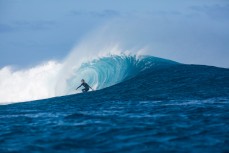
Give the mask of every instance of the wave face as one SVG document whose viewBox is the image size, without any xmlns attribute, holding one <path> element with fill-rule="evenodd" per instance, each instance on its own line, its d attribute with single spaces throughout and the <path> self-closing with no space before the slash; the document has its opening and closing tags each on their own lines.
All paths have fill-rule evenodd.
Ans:
<svg viewBox="0 0 229 153">
<path fill-rule="evenodd" d="M 66 94 L 69 93 L 75 89 L 76 85 L 76 83 L 80 83 L 80 79 L 85 79 L 88 83 L 96 89 L 100 89 L 108 87 L 124 81 L 133 77 L 144 71 L 146 71 L 152 69 L 159 69 L 164 67 L 173 65 L 178 63 L 168 60 L 151 56 L 138 56 L 132 55 L 134 56 L 128 55 L 110 55 L 112 56 L 99 58 L 88 62 L 82 63 L 80 67 L 76 69 L 74 69 L 72 74 L 71 75 L 67 80 L 67 85 L 68 89 Z"/>
</svg>

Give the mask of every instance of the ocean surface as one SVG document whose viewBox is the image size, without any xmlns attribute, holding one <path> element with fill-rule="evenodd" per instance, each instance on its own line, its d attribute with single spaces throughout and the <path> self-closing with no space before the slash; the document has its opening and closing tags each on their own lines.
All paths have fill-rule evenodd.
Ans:
<svg viewBox="0 0 229 153">
<path fill-rule="evenodd" d="M 79 84 L 73 84 L 77 78 L 87 77 L 85 79 L 90 85 L 94 86 L 98 90 L 85 93 L 80 93 L 64 96 L 55 97 L 47 99 L 0 105 L 0 153 L 39 152 L 49 153 L 54 152 L 60 153 L 65 152 L 69 153 L 84 152 L 94 153 L 97 152 L 150 152 L 170 152 L 193 153 L 224 153 L 229 152 L 229 69 L 202 65 L 188 65 L 175 62 L 150 56 L 138 58 L 134 56 L 112 56 L 92 61 L 89 63 L 85 63 L 70 77 L 66 81 L 68 85 L 66 92 L 72 93 Z"/>
</svg>

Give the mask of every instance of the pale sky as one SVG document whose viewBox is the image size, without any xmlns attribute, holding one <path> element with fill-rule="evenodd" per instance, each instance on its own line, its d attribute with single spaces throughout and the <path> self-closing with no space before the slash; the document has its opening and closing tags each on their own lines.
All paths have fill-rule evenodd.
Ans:
<svg viewBox="0 0 229 153">
<path fill-rule="evenodd" d="M 214 65 L 229 68 L 229 0 L 192 0 L 188 1 L 182 0 L 166 0 L 162 1 L 156 0 L 69 0 L 0 0 L 0 68 L 9 65 L 25 66 L 38 64 L 38 63 L 52 59 L 60 60 L 69 54 L 70 50 L 87 35 L 101 27 L 106 26 L 104 37 L 106 40 L 106 36 L 115 37 L 111 40 L 118 41 L 126 49 L 146 47 L 150 55 L 158 56 L 186 63 Z"/>
</svg>

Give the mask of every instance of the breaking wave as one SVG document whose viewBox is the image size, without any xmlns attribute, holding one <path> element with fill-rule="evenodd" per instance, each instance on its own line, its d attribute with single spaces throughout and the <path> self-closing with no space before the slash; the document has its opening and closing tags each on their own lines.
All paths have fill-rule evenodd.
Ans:
<svg viewBox="0 0 229 153">
<path fill-rule="evenodd" d="M 139 74 L 141 72 L 148 69 L 155 68 L 159 68 L 164 66 L 178 63 L 172 61 L 151 56 L 142 56 L 121 54 L 119 55 L 111 55 L 99 57 L 85 61 L 77 65 L 72 64 L 68 64 L 54 61 L 50 61 L 44 64 L 39 65 L 28 69 L 22 70 L 14 70 L 10 67 L 5 67 L 0 70 L 0 88 L 1 92 L 0 99 L 0 103 L 7 103 L 27 101 L 40 99 L 71 94 L 73 94 L 81 91 L 75 91 L 75 88 L 80 84 L 80 80 L 83 78 L 94 88 L 98 90 L 107 87 L 114 85 Z"/>
</svg>

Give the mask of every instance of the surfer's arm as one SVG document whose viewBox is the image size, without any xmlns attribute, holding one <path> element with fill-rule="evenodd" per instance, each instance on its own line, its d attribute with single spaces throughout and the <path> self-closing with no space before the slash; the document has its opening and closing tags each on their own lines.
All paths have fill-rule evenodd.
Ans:
<svg viewBox="0 0 229 153">
<path fill-rule="evenodd" d="M 80 86 L 76 88 L 76 90 L 82 86 L 82 83 Z"/>
</svg>

